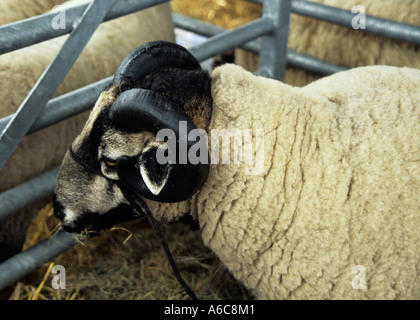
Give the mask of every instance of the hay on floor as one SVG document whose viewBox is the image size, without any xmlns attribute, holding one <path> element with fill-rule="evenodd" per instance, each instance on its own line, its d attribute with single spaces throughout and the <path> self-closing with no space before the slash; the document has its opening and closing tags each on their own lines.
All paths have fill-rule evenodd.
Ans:
<svg viewBox="0 0 420 320">
<path fill-rule="evenodd" d="M 115 227 L 71 249 L 24 278 L 16 284 L 10 299 L 55 299 L 93 299 L 125 299 L 129 300 L 158 299 L 189 299 L 177 281 L 155 234 L 145 219 L 138 219 Z M 249 294 L 229 273 L 211 251 L 203 245 L 198 231 L 192 232 L 189 226 L 181 224 L 160 225 L 182 276 L 186 282 L 200 299 L 250 299 Z M 51 216 L 51 206 L 50 204 L 38 214 L 29 230 L 25 248 L 37 243 L 48 236 L 57 229 L 57 220 Z M 53 290 L 51 281 L 54 275 L 50 271 L 53 265 L 63 265 L 66 271 L 66 289 Z"/>
</svg>

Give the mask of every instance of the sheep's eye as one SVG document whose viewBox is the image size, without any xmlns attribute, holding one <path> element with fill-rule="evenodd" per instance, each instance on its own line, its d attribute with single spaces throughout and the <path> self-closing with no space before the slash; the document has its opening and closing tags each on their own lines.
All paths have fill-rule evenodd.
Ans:
<svg viewBox="0 0 420 320">
<path fill-rule="evenodd" d="M 108 166 L 112 167 L 116 166 L 117 162 L 116 160 L 106 159 L 105 158 L 105 162 Z"/>
</svg>

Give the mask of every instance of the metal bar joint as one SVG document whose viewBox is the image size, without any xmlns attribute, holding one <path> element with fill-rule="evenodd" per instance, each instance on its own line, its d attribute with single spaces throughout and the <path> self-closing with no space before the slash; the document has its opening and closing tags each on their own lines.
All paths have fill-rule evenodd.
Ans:
<svg viewBox="0 0 420 320">
<path fill-rule="evenodd" d="M 287 47 L 288 37 L 291 6 L 291 0 L 263 0 L 263 17 L 267 17 L 273 20 L 275 28 L 271 34 L 266 36 L 262 37 L 261 41 L 260 60 L 260 69 L 270 71 L 269 77 L 282 81 L 284 80 L 287 55 Z"/>
</svg>

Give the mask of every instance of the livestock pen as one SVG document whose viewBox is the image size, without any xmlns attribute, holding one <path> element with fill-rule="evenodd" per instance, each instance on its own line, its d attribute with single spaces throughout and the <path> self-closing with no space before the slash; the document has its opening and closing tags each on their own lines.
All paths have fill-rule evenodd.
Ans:
<svg viewBox="0 0 420 320">
<path fill-rule="evenodd" d="M 112 79 L 108 78 L 63 96 L 48 101 L 58 85 L 57 78 L 63 78 L 89 38 L 99 24 L 104 20 L 168 1 L 130 1 L 134 6 L 128 7 L 123 1 L 96 1 L 67 10 L 68 29 L 56 29 L 49 27 L 54 13 L 43 15 L 36 19 L 22 21 L 0 27 L 0 53 L 3 54 L 67 33 L 71 35 L 59 53 L 15 114 L 1 119 L 0 126 L 2 134 L 0 140 L 0 169 L 4 165 L 23 137 L 29 133 L 91 108 L 99 93 Z M 307 1 L 264 0 L 266 1 L 252 1 L 263 5 L 262 17 L 230 31 L 176 14 L 172 15 L 175 26 L 207 36 L 209 40 L 188 49 L 200 61 L 238 47 L 260 55 L 259 69 L 255 74 L 280 80 L 284 79 L 286 65 L 302 68 L 321 75 L 327 75 L 347 69 L 347 67 L 337 65 L 288 49 L 287 46 L 291 13 L 301 15 L 352 28 L 355 16 L 360 14 Z M 0 266 L 0 289 L 13 284 L 24 276 L 81 241 L 77 236 L 60 231 L 51 237 L 3 262 Z M 8 217 L 24 205 L 28 205 L 51 194 L 58 170 L 56 168 L 36 178 L 4 192 L 0 196 L 0 218 Z M 368 32 L 420 46 L 420 27 L 371 16 L 367 14 L 365 18 L 366 25 L 359 32 Z M 37 30 L 26 34 L 24 30 Z M 65 50 L 71 47 L 79 50 Z"/>
</svg>

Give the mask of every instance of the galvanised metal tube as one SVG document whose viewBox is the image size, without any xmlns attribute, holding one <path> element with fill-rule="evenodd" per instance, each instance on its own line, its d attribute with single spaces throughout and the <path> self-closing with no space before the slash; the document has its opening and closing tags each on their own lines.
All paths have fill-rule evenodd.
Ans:
<svg viewBox="0 0 420 320">
<path fill-rule="evenodd" d="M 89 3 L 80 5 L 71 8 L 67 8 L 65 12 L 66 16 L 66 20 L 65 29 L 53 29 L 52 22 L 57 13 L 52 12 L 23 20 L 0 26 L 0 54 L 6 53 L 44 41 L 64 35 L 71 32 L 75 24 L 86 9 Z M 117 1 L 104 18 L 104 22 L 135 12 L 151 7 L 157 4 L 162 4 L 170 0 L 131 0 L 129 1 Z"/>
<path fill-rule="evenodd" d="M 366 15 L 366 29 L 358 29 L 362 31 L 416 44 L 420 44 L 420 27 L 369 15 Z M 350 11 L 303 0 L 292 0 L 292 12 L 297 14 L 347 27 L 352 28 L 352 21 L 355 16 L 355 14 Z"/>
<path fill-rule="evenodd" d="M 321 60 L 312 56 L 307 55 L 299 53 L 295 51 L 289 49 L 287 52 L 287 63 L 293 66 L 313 72 L 324 76 L 334 74 L 334 73 L 344 71 L 349 69 L 348 67 L 332 64 Z"/>
<path fill-rule="evenodd" d="M 287 50 L 289 27 L 291 4 L 291 0 L 263 0 L 263 17 L 271 18 L 275 26 L 275 30 L 270 34 L 263 37 L 262 36 L 261 43 L 259 65 L 260 69 L 264 70 L 264 74 L 268 73 L 269 77 L 272 78 L 283 81 L 284 80 L 287 56 Z"/>
<path fill-rule="evenodd" d="M 40 115 L 30 129 L 27 134 L 29 134 L 45 128 L 58 122 L 66 119 L 85 111 L 91 108 L 102 91 L 112 80 L 113 76 L 101 80 L 93 83 L 50 100 Z M 0 132 L 2 132 L 13 115 L 10 115 L 0 119 Z"/>
<path fill-rule="evenodd" d="M 80 235 L 72 234 L 63 231 L 59 231 L 55 235 L 20 253 L 0 264 L 0 290 L 14 283 L 24 276 L 42 266 L 45 262 L 50 260 L 86 239 L 81 237 Z"/>
<path fill-rule="evenodd" d="M 229 30 L 214 25 L 199 21 L 195 19 L 184 16 L 178 14 L 172 13 L 172 18 L 175 26 L 182 29 L 198 34 L 209 37 L 228 31 Z M 250 51 L 255 53 L 259 53 L 259 48 L 260 46 L 258 40 L 252 40 L 245 44 L 238 45 L 239 47 L 245 50 Z"/>
<path fill-rule="evenodd" d="M 266 67 L 262 66 L 264 67 L 260 67 L 256 72 L 255 70 L 254 75 L 259 76 L 261 76 L 269 78 L 271 75 L 271 70 L 270 70 Z"/>
<path fill-rule="evenodd" d="M 188 17 L 178 14 L 172 12 L 172 19 L 175 26 L 191 32 L 210 37 L 219 33 L 227 31 L 227 30 L 212 24 L 207 23 Z"/>
<path fill-rule="evenodd" d="M 5 218 L 13 214 L 17 211 L 26 207 L 52 194 L 55 182 L 60 168 L 57 167 L 49 171 L 28 181 L 10 189 L 0 193 L 0 221 Z"/>
<path fill-rule="evenodd" d="M 313 72 L 322 75 L 328 75 L 348 69 L 342 66 L 332 64 L 321 60 L 312 56 L 299 53 L 293 50 L 289 49 L 287 51 L 287 64 Z M 176 27 L 200 34 L 206 36 L 213 36 L 227 31 L 227 30 L 219 27 L 196 20 L 191 18 L 176 14 L 172 14 L 174 23 Z M 243 49 L 258 54 L 260 50 L 260 43 L 256 40 L 252 40 L 245 44 L 238 46 Z M 268 76 L 268 74 L 261 70 L 259 73 L 258 71 L 254 74 Z"/>
<path fill-rule="evenodd" d="M 237 47 L 242 44 L 258 37 L 272 32 L 274 28 L 273 20 L 267 17 L 262 17 L 235 29 L 218 34 L 210 38 L 205 42 L 188 49 L 200 62 L 222 52 L 224 52 Z"/>
<path fill-rule="evenodd" d="M 102 21 L 116 0 L 94 0 L 87 8 L 80 20 L 56 56 L 41 76 L 37 82 L 0 135 L 0 171 L 42 111 L 49 99 L 67 74 L 70 69 L 95 31 Z"/>
</svg>

